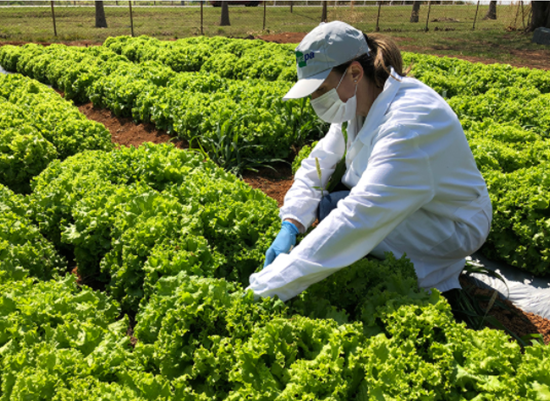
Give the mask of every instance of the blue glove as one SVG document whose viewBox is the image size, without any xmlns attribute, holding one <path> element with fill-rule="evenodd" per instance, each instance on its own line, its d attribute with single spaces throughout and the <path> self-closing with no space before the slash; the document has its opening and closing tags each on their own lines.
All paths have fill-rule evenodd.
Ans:
<svg viewBox="0 0 550 401">
<path fill-rule="evenodd" d="M 299 232 L 298 228 L 292 223 L 287 221 L 283 221 L 281 230 L 266 253 L 266 257 L 264 265 L 264 268 L 272 263 L 277 256 L 282 253 L 288 253 L 292 246 L 296 245 L 296 236 Z"/>
</svg>

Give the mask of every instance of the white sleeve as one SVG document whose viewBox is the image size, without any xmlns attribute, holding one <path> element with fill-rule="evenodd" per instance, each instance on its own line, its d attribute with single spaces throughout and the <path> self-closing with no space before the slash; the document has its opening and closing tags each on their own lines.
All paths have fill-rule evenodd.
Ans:
<svg viewBox="0 0 550 401">
<path fill-rule="evenodd" d="M 284 200 L 284 204 L 280 211 L 279 215 L 283 220 L 289 218 L 296 220 L 302 224 L 306 230 L 315 221 L 317 208 L 322 196 L 321 190 L 313 187 L 324 188 L 332 175 L 338 163 L 342 158 L 345 152 L 345 142 L 341 128 L 341 124 L 331 124 L 329 131 L 319 142 L 315 147 L 308 158 L 303 160 L 299 169 L 296 173 L 294 178 L 294 182 L 292 186 L 285 196 Z M 322 181 L 319 177 L 316 167 L 316 157 L 319 161 Z"/>
<path fill-rule="evenodd" d="M 277 295 L 284 301 L 294 297 L 308 287 L 365 256 L 376 246 L 399 224 L 406 218 L 431 200 L 434 195 L 433 176 L 428 156 L 419 147 L 417 134 L 398 125 L 393 127 L 393 131 L 386 135 L 375 144 L 368 162 L 368 166 L 358 183 L 352 190 L 349 196 L 339 202 L 337 207 L 289 254 L 280 254 L 273 263 L 258 273 L 251 275 L 249 288 L 253 290 L 256 296 L 266 297 Z"/>
</svg>

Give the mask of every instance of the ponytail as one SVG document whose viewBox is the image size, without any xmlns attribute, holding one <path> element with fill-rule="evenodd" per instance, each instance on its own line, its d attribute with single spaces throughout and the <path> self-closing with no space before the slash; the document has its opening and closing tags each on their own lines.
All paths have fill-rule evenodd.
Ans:
<svg viewBox="0 0 550 401">
<path fill-rule="evenodd" d="M 350 61 L 333 68 L 342 75 L 353 61 L 358 61 L 363 68 L 365 76 L 374 83 L 377 88 L 382 88 L 391 73 L 390 67 L 392 67 L 399 76 L 405 76 L 410 72 L 410 68 L 403 72 L 403 60 L 400 51 L 395 43 L 391 38 L 378 34 L 372 34 L 368 36 L 364 34 L 370 51 L 370 55 L 364 54 Z"/>
</svg>

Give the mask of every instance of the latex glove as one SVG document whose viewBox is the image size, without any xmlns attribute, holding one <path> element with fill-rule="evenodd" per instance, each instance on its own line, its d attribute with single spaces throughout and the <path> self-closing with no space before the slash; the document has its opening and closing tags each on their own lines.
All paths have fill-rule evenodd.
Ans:
<svg viewBox="0 0 550 401">
<path fill-rule="evenodd" d="M 283 221 L 281 230 L 266 253 L 266 257 L 264 265 L 264 268 L 272 263 L 277 256 L 282 253 L 288 253 L 292 247 L 296 244 L 296 236 L 299 232 L 298 228 L 292 223 L 287 221 Z"/>
</svg>

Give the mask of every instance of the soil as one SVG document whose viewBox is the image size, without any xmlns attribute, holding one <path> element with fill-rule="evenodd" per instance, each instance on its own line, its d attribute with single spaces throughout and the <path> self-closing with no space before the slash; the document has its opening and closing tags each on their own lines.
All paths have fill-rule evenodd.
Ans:
<svg viewBox="0 0 550 401">
<path fill-rule="evenodd" d="M 144 142 L 151 142 L 157 144 L 172 141 L 177 148 L 188 148 L 187 141 L 172 137 L 163 131 L 156 129 L 154 125 L 150 123 L 135 123 L 132 118 L 119 117 L 115 116 L 111 111 L 94 107 L 92 103 L 87 103 L 78 107 L 80 111 L 90 119 L 102 123 L 112 133 L 112 142 L 120 145 L 137 147 Z"/>
<path fill-rule="evenodd" d="M 282 207 L 284 202 L 284 197 L 292 185 L 293 181 L 291 167 L 287 165 L 279 165 L 275 167 L 276 171 L 267 168 L 259 170 L 258 173 L 252 172 L 248 172 L 243 175 L 243 180 L 252 187 L 260 190 L 270 197 L 277 201 L 278 207 Z"/>
<path fill-rule="evenodd" d="M 542 335 L 545 344 L 550 344 L 550 320 L 529 312 L 525 312 L 513 305 L 510 301 L 499 299 L 499 302 L 492 305 L 487 314 L 496 318 L 502 325 L 521 338 L 528 335 L 537 334 Z M 494 292 L 491 290 L 478 288 L 467 277 L 461 276 L 461 284 L 464 291 L 467 291 L 474 296 L 476 300 L 486 299 L 490 299 Z M 479 306 L 484 310 L 488 309 L 490 301 L 486 302 L 479 302 Z M 528 339 L 525 343 L 529 343 Z"/>
<path fill-rule="evenodd" d="M 52 44 L 64 44 L 68 46 L 77 46 L 81 47 L 96 46 L 101 46 L 103 41 L 83 40 L 77 41 L 70 41 L 48 42 L 40 42 L 18 41 L 1 41 L 0 46 L 5 45 L 12 45 L 19 46 L 30 43 L 34 43 L 39 45 L 48 46 Z"/>
</svg>

